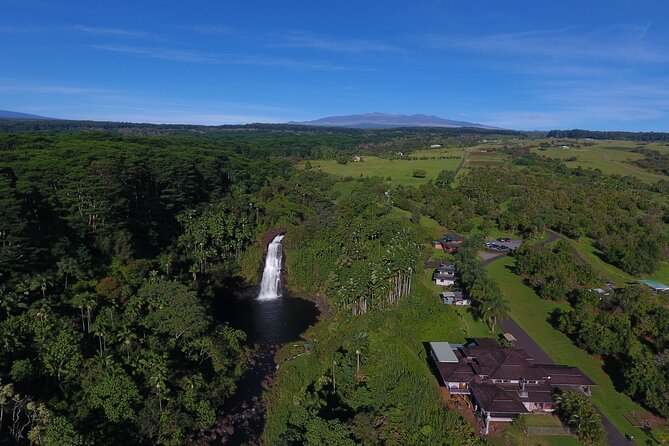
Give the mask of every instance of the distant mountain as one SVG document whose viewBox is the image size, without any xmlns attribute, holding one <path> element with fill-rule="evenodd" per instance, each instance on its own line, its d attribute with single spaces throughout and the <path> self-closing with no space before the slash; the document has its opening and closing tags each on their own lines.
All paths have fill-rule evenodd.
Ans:
<svg viewBox="0 0 669 446">
<path fill-rule="evenodd" d="M 52 118 L 41 116 L 23 113 L 11 111 L 4 110 L 0 110 L 0 119 L 16 119 L 39 120 L 53 120 L 57 118 Z"/>
<path fill-rule="evenodd" d="M 488 129 L 496 129 L 496 128 L 476 123 L 461 121 L 450 120 L 431 115 L 420 114 L 408 115 L 394 115 L 376 112 L 374 113 L 327 117 L 311 121 L 297 122 L 292 121 L 288 124 L 296 124 L 318 126 L 332 126 L 354 128 L 383 128 L 406 127 L 448 127 L 452 128 L 465 127 L 470 127 Z"/>
</svg>

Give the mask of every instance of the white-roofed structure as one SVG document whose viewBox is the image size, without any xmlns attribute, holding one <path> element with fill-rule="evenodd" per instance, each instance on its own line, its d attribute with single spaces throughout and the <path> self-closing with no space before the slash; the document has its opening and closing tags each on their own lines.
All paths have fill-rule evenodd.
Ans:
<svg viewBox="0 0 669 446">
<path fill-rule="evenodd" d="M 455 354 L 452 346 L 447 342 L 430 342 L 431 352 L 433 357 L 437 363 L 458 363 L 458 359 Z"/>
</svg>

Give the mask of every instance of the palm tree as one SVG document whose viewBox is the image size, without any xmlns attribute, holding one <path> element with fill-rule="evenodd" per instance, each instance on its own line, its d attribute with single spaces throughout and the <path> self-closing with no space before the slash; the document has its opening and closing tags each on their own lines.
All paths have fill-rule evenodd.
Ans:
<svg viewBox="0 0 669 446">
<path fill-rule="evenodd" d="M 496 284 L 491 278 L 486 275 L 479 275 L 473 282 L 470 287 L 469 292 L 471 297 L 480 301 L 483 301 L 495 294 L 496 288 Z"/>
<path fill-rule="evenodd" d="M 498 293 L 495 293 L 488 296 L 480 302 L 479 311 L 480 317 L 487 323 L 490 328 L 491 332 L 493 332 L 499 321 L 504 319 L 508 316 L 508 312 L 510 309 L 507 301 Z"/>
</svg>

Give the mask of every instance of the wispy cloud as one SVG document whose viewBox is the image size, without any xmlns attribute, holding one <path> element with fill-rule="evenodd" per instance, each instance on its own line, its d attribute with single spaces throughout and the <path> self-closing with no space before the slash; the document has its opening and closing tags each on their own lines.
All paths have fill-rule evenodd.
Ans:
<svg viewBox="0 0 669 446">
<path fill-rule="evenodd" d="M 286 33 L 269 35 L 273 41 L 272 45 L 277 47 L 315 49 L 320 50 L 336 52 L 354 53 L 373 52 L 403 52 L 403 50 L 395 46 L 382 42 L 372 40 L 358 39 L 335 39 L 319 36 L 303 31 L 294 31 Z"/>
<path fill-rule="evenodd" d="M 347 70 L 369 71 L 369 67 L 354 67 L 339 65 L 321 61 L 306 61 L 288 58 L 281 58 L 262 56 L 254 56 L 227 54 L 216 54 L 190 50 L 183 50 L 159 47 L 149 47 L 107 44 L 96 44 L 89 47 L 105 51 L 130 54 L 156 59 L 168 60 L 179 62 L 198 63 L 266 66 L 306 70 L 338 71 Z"/>
<path fill-rule="evenodd" d="M 81 95 L 103 93 L 107 91 L 97 89 L 77 87 L 67 86 L 60 86 L 39 84 L 23 83 L 4 82 L 0 80 L 0 92 L 19 92 L 30 93 L 47 94 L 70 95 Z"/>
<path fill-rule="evenodd" d="M 304 61 L 287 58 L 281 58 L 261 56 L 233 56 L 227 60 L 227 63 L 242 65 L 254 65 L 309 70 L 334 71 L 344 71 L 348 70 L 365 71 L 371 71 L 370 67 L 352 67 L 340 65 L 319 61 Z"/>
<path fill-rule="evenodd" d="M 535 110 L 530 109 L 505 111 L 483 114 L 481 119 L 488 124 L 505 128 L 534 129 L 565 128 L 582 127 L 584 122 L 615 123 L 636 123 L 664 119 L 669 115 L 669 83 L 653 83 L 641 84 L 610 82 L 604 83 L 568 82 L 546 82 L 540 89 L 533 92 L 536 100 L 542 105 Z"/>
<path fill-rule="evenodd" d="M 61 28 L 57 28 L 52 26 L 44 26 L 22 25 L 0 25 L 0 33 L 5 34 L 31 34 L 44 33 L 63 30 Z"/>
<path fill-rule="evenodd" d="M 83 25 L 75 25 L 72 29 L 78 32 L 95 35 L 107 36 L 125 38 L 136 38 L 154 40 L 162 40 L 161 35 L 151 32 L 136 30 L 132 30 L 120 28 L 87 26 Z"/>
<path fill-rule="evenodd" d="M 88 47 L 105 51 L 120 53 L 131 54 L 151 58 L 181 62 L 202 63 L 221 63 L 220 59 L 214 55 L 192 50 L 182 50 L 159 47 L 147 47 L 123 45 L 105 44 L 93 44 Z"/>
<path fill-rule="evenodd" d="M 202 34 L 213 35 L 232 35 L 238 33 L 237 29 L 232 27 L 219 25 L 194 25 L 190 26 L 184 26 L 183 29 Z"/>
<path fill-rule="evenodd" d="M 619 25 L 616 26 L 585 31 L 577 28 L 569 28 L 537 31 L 502 33 L 472 36 L 460 35 L 430 34 L 421 36 L 417 40 L 433 49 L 470 51 L 503 56 L 527 56 L 566 60 L 604 60 L 610 62 L 664 63 L 669 61 L 669 53 L 666 48 L 651 45 L 644 38 L 649 26 Z"/>
</svg>

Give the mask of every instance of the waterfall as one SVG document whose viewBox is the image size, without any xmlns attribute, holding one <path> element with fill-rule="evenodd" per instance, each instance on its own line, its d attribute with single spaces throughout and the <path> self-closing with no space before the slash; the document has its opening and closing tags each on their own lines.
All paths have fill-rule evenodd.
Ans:
<svg viewBox="0 0 669 446">
<path fill-rule="evenodd" d="M 264 269 L 259 293 L 258 300 L 273 300 L 281 296 L 280 279 L 281 279 L 282 247 L 281 242 L 285 236 L 281 234 L 275 237 L 268 246 Z"/>
</svg>

